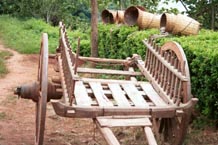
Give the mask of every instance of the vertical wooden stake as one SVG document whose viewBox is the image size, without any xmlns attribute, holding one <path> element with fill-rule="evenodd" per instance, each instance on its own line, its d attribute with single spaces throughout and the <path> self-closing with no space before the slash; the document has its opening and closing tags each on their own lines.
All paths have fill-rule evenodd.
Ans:
<svg viewBox="0 0 218 145">
<path fill-rule="evenodd" d="M 91 0 L 91 56 L 94 57 L 98 57 L 98 27 L 97 29 L 98 21 L 98 9 L 97 0 Z"/>
</svg>

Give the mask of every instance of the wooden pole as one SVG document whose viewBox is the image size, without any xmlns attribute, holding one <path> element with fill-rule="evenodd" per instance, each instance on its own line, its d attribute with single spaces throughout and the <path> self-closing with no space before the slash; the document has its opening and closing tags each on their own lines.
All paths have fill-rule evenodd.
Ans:
<svg viewBox="0 0 218 145">
<path fill-rule="evenodd" d="M 97 0 L 91 0 L 91 56 L 94 57 L 98 57 L 98 27 L 97 29 L 98 21 L 98 7 Z"/>
</svg>

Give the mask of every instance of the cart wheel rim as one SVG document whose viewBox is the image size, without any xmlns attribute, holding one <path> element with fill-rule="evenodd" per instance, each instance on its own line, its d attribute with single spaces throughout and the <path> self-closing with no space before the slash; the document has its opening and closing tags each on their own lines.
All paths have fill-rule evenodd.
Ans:
<svg viewBox="0 0 218 145">
<path fill-rule="evenodd" d="M 37 145 L 41 145 L 43 144 L 44 136 L 45 125 L 46 115 L 47 94 L 48 86 L 48 35 L 45 33 L 43 33 L 41 43 L 40 53 L 38 71 L 38 75 L 37 79 L 39 83 L 39 98 L 37 103 L 36 104 L 36 123 L 35 140 L 35 144 Z"/>
<path fill-rule="evenodd" d="M 187 110 L 182 110 L 185 112 L 179 117 L 176 116 L 172 118 L 154 118 L 152 119 L 153 129 L 156 135 L 156 137 L 159 142 L 159 144 L 181 145 L 183 142 L 187 131 L 188 125 L 190 118 L 191 113 Z M 162 51 L 173 51 L 177 56 L 180 61 L 181 62 L 186 62 L 184 63 L 185 64 L 181 63 L 181 65 L 185 65 L 180 67 L 183 68 L 184 68 L 183 75 L 185 75 L 188 79 L 187 84 L 183 87 L 185 88 L 182 89 L 186 91 L 182 92 L 187 94 L 182 97 L 182 103 L 186 103 L 192 98 L 191 96 L 191 92 L 190 85 L 191 87 L 190 78 L 189 69 L 186 57 L 184 52 L 182 48 L 178 43 L 174 42 L 167 42 L 161 47 Z"/>
</svg>

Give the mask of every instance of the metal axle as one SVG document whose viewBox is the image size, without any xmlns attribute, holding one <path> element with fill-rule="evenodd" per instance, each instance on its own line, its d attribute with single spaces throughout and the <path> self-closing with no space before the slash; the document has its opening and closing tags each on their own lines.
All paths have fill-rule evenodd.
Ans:
<svg viewBox="0 0 218 145">
<path fill-rule="evenodd" d="M 38 102 L 38 98 L 40 97 L 40 87 L 39 82 L 32 82 L 34 83 L 27 84 L 20 86 L 15 89 L 14 94 L 18 95 L 19 98 L 28 99 L 30 99 L 35 102 Z M 51 101 L 49 100 L 51 99 L 61 99 L 62 95 L 62 91 L 59 86 L 54 84 L 50 82 L 48 83 L 48 87 L 47 102 Z"/>
</svg>

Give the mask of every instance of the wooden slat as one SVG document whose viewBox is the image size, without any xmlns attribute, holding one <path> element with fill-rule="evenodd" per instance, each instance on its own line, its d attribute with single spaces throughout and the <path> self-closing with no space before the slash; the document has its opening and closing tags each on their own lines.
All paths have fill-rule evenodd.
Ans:
<svg viewBox="0 0 218 145">
<path fill-rule="evenodd" d="M 89 82 L 89 84 L 91 88 L 92 89 L 94 94 L 96 98 L 98 103 L 99 103 L 99 106 L 113 106 L 113 103 L 111 102 L 110 101 L 106 96 L 104 93 L 103 89 L 101 85 L 101 83 L 95 82 Z"/>
<path fill-rule="evenodd" d="M 144 99 L 140 92 L 138 91 L 134 84 L 122 84 L 122 86 L 128 95 L 129 97 L 135 105 L 136 106 L 149 107 L 149 106 L 145 100 Z"/>
<path fill-rule="evenodd" d="M 152 125 L 149 119 L 150 118 L 133 118 L 129 119 L 123 118 L 124 119 L 116 118 L 97 118 L 98 121 L 101 127 L 136 127 L 143 126 L 141 127 L 150 126 Z"/>
<path fill-rule="evenodd" d="M 119 141 L 117 139 L 111 130 L 112 129 L 110 129 L 107 127 L 101 127 L 97 121 L 95 121 L 96 124 L 101 133 L 108 144 L 109 145 L 120 145 Z"/>
<path fill-rule="evenodd" d="M 142 88 L 153 103 L 158 106 L 166 106 L 166 104 L 162 99 L 153 88 L 150 83 L 142 83 L 141 86 Z"/>
<path fill-rule="evenodd" d="M 79 67 L 77 72 L 80 73 L 87 73 L 100 74 L 104 74 L 119 75 L 125 75 L 136 76 L 140 76 L 142 75 L 141 72 L 134 72 L 126 71 L 118 70 L 102 69 L 87 68 L 83 68 Z"/>
<path fill-rule="evenodd" d="M 61 84 L 63 89 L 63 98 L 62 98 L 65 103 L 68 104 L 69 104 L 69 97 L 67 96 L 69 96 L 67 92 L 66 85 L 64 78 L 64 74 L 63 69 L 61 56 L 58 56 L 58 63 L 60 71 Z"/>
<path fill-rule="evenodd" d="M 103 58 L 89 57 L 83 57 L 81 56 L 78 58 L 84 61 L 87 61 L 99 63 L 99 62 L 102 63 L 118 64 L 124 65 L 122 64 L 128 64 L 130 61 L 131 63 L 131 61 L 119 59 L 111 59 Z"/>
<path fill-rule="evenodd" d="M 129 67 L 128 70 L 131 72 L 135 72 L 133 67 Z M 135 81 L 136 81 L 138 80 L 134 77 L 130 77 L 130 80 Z"/>
<path fill-rule="evenodd" d="M 149 145 L 157 145 L 157 143 L 155 139 L 154 135 L 150 127 L 145 127 L 144 129 L 147 140 Z"/>
<path fill-rule="evenodd" d="M 80 105 L 85 106 L 91 106 L 92 101 L 90 97 L 89 97 L 85 87 L 82 81 L 76 81 L 75 86 L 75 96 L 76 102 L 80 107 Z"/>
<path fill-rule="evenodd" d="M 188 81 L 188 78 L 185 76 L 171 65 L 170 63 L 165 60 L 164 59 L 162 56 L 153 50 L 152 46 L 145 41 L 142 42 L 147 46 L 147 47 L 153 54 L 154 55 L 158 58 L 156 59 L 159 59 L 165 67 L 166 67 L 172 72 L 179 78 L 183 81 Z"/>
<path fill-rule="evenodd" d="M 157 89 L 160 93 L 160 96 L 162 96 L 164 101 L 170 104 L 174 104 L 173 102 L 168 95 L 164 92 L 162 87 L 160 86 L 159 81 L 156 81 L 150 74 L 144 66 L 144 62 L 142 60 L 138 59 L 137 61 L 136 59 L 136 64 L 141 71 L 145 76 L 152 84 L 154 87 L 156 91 Z M 160 68 L 162 66 L 161 64 Z M 160 81 L 160 78 L 159 79 Z"/>
<path fill-rule="evenodd" d="M 125 107 L 129 107 L 131 106 L 129 102 L 124 94 L 124 93 L 119 84 L 108 84 L 108 86 L 110 89 L 112 93 L 113 98 L 114 98 L 118 105 L 118 106 Z"/>
<path fill-rule="evenodd" d="M 122 83 L 127 84 L 125 83 L 136 84 L 137 85 L 141 83 L 142 82 L 136 81 L 122 80 L 116 80 L 102 79 L 87 78 L 78 78 L 78 80 L 80 80 L 86 83 L 93 82 L 98 82 L 102 84 L 115 83 L 124 84 Z"/>
</svg>

